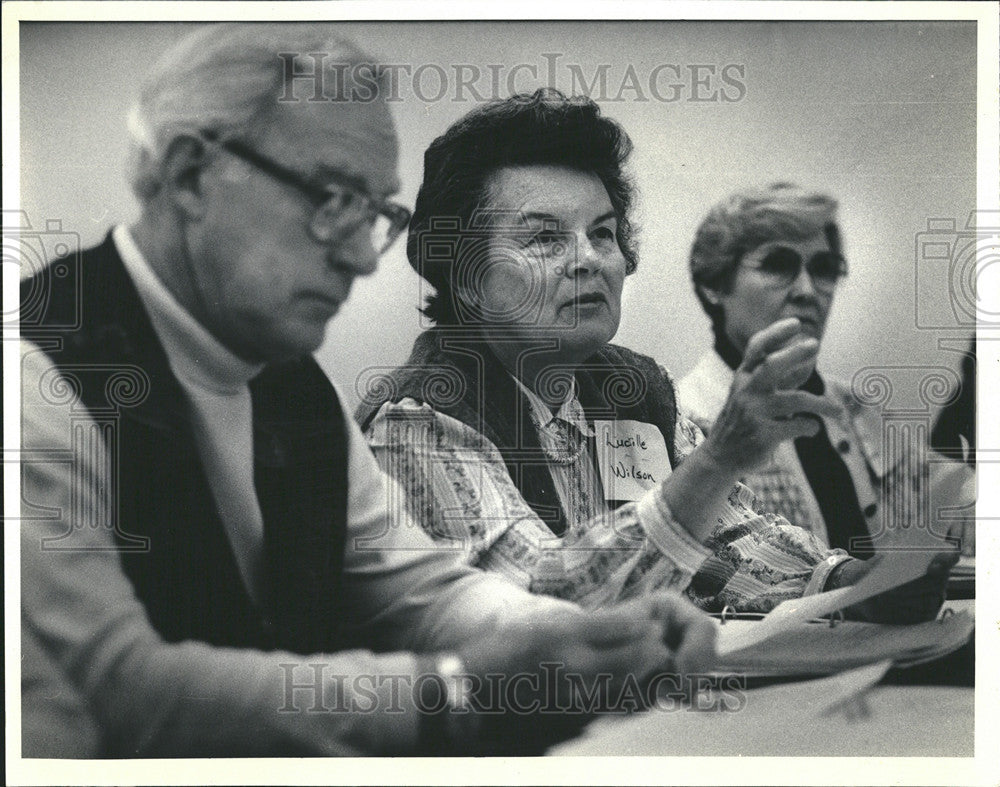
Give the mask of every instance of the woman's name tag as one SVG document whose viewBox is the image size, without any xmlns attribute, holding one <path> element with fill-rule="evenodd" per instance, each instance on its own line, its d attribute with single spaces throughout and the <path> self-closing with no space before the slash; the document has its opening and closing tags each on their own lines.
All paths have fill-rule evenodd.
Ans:
<svg viewBox="0 0 1000 787">
<path fill-rule="evenodd" d="M 611 501 L 634 501 L 639 499 L 650 489 L 659 484 L 670 474 L 672 469 L 663 435 L 655 425 L 633 420 L 595 420 L 596 448 L 599 469 L 604 489 L 605 499 Z"/>
</svg>

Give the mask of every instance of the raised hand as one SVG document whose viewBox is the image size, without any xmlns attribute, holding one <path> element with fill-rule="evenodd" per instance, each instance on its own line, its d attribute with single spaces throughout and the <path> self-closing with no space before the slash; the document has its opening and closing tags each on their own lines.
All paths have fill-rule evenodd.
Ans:
<svg viewBox="0 0 1000 787">
<path fill-rule="evenodd" d="M 820 426 L 813 416 L 836 415 L 836 406 L 820 397 L 797 389 L 809 376 L 815 364 L 820 342 L 800 333 L 801 323 L 793 317 L 775 323 L 751 337 L 740 366 L 737 370 L 726 402 L 703 446 L 706 453 L 719 468 L 740 476 L 760 463 L 781 441 L 816 434 Z"/>
</svg>

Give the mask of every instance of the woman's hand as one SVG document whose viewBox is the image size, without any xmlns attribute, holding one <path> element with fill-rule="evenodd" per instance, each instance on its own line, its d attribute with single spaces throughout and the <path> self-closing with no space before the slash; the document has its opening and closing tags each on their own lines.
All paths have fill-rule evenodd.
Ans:
<svg viewBox="0 0 1000 787">
<path fill-rule="evenodd" d="M 941 552 L 934 558 L 923 576 L 847 608 L 843 611 L 846 618 L 868 622 L 892 624 L 910 624 L 934 620 L 944 601 L 947 580 L 951 568 L 958 561 L 958 551 Z M 836 568 L 828 580 L 826 589 L 830 590 L 855 584 L 873 568 L 870 561 L 848 560 Z"/>
<path fill-rule="evenodd" d="M 775 323 L 750 338 L 740 367 L 736 371 L 728 398 L 703 446 L 704 450 L 720 468 L 727 470 L 736 478 L 761 463 L 775 447 L 783 441 L 817 433 L 819 425 L 814 416 L 836 416 L 836 406 L 819 396 L 796 389 L 809 377 L 815 365 L 820 343 L 816 339 L 800 334 L 801 323 L 793 317 Z"/>
<path fill-rule="evenodd" d="M 661 487 L 662 499 L 676 520 L 701 543 L 711 534 L 715 520 L 712 514 L 740 478 L 765 459 L 780 442 L 802 435 L 815 434 L 819 427 L 813 415 L 837 415 L 836 406 L 821 397 L 796 389 L 812 372 L 819 346 L 817 340 L 800 336 L 800 322 L 793 317 L 773 324 L 750 338 L 743 361 L 735 376 L 727 402 L 704 442 L 673 470 Z"/>
</svg>

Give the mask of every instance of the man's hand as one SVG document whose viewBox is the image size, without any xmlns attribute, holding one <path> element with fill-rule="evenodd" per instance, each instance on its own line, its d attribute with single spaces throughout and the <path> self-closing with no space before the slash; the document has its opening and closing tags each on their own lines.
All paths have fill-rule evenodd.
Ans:
<svg viewBox="0 0 1000 787">
<path fill-rule="evenodd" d="M 649 598 L 652 618 L 662 622 L 662 639 L 671 651 L 673 669 L 680 674 L 699 674 L 713 669 L 717 660 L 716 645 L 717 629 L 709 617 L 683 598 L 674 594 L 663 593 Z"/>
<path fill-rule="evenodd" d="M 774 447 L 785 440 L 816 434 L 820 425 L 810 415 L 836 415 L 836 408 L 821 397 L 796 389 L 809 377 L 815 365 L 820 343 L 816 339 L 800 334 L 801 323 L 793 317 L 775 323 L 751 337 L 740 366 L 737 370 L 726 402 L 702 448 L 717 465 L 738 477 L 763 461 Z"/>
<path fill-rule="evenodd" d="M 958 561 L 958 551 L 939 553 L 931 562 L 924 576 L 852 606 L 843 611 L 846 618 L 867 622 L 893 624 L 910 624 L 934 620 L 944 601 L 946 585 L 950 569 Z M 849 560 L 837 567 L 828 581 L 826 589 L 830 590 L 855 584 L 873 568 L 869 561 Z"/>
<path fill-rule="evenodd" d="M 481 682 L 474 702 L 482 707 L 493 705 L 494 714 L 482 713 L 483 737 L 488 753 L 541 753 L 550 745 L 573 736 L 602 708 L 611 708 L 626 682 L 644 687 L 644 679 L 658 672 L 695 673 L 712 669 L 715 659 L 715 629 L 709 618 L 676 594 L 664 593 L 624 603 L 610 609 L 589 613 L 567 607 L 566 611 L 504 629 L 461 652 L 467 672 Z M 503 675 L 500 692 L 489 688 L 488 675 Z M 581 689 L 591 697 L 586 703 L 580 699 Z M 601 695 L 591 695 L 597 686 Z"/>
</svg>

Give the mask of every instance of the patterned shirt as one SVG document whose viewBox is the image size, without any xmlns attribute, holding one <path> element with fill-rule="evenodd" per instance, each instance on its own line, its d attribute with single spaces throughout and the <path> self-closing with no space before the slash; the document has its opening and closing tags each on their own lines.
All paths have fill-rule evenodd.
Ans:
<svg viewBox="0 0 1000 787">
<path fill-rule="evenodd" d="M 567 520 L 570 529 L 576 523 L 607 516 L 609 510 L 604 495 L 602 482 L 591 460 L 595 431 L 587 421 L 582 405 L 572 391 L 554 415 L 544 401 L 514 378 L 531 407 L 529 416 L 538 436 L 540 445 L 548 460 L 548 467 L 563 510 L 569 513 Z"/>
<path fill-rule="evenodd" d="M 655 487 L 639 500 L 610 510 L 592 460 L 592 429 L 575 394 L 553 416 L 545 404 L 531 396 L 533 419 L 569 524 L 566 534 L 556 537 L 521 496 L 496 446 L 473 428 L 410 398 L 383 404 L 365 433 L 382 468 L 400 484 L 390 505 L 404 505 L 439 544 L 461 551 L 468 563 L 502 574 L 532 592 L 557 596 L 593 609 L 660 588 L 683 590 L 702 608 L 720 609 L 727 604 L 741 610 L 767 611 L 783 600 L 821 591 L 832 569 L 848 557 L 840 550 L 829 550 L 808 533 L 761 509 L 752 491 L 738 483 L 712 514 L 717 526 L 705 544 L 698 543 L 674 518 Z M 703 440 L 701 431 L 681 411 L 674 436 L 676 462 L 682 462 Z"/>
</svg>

